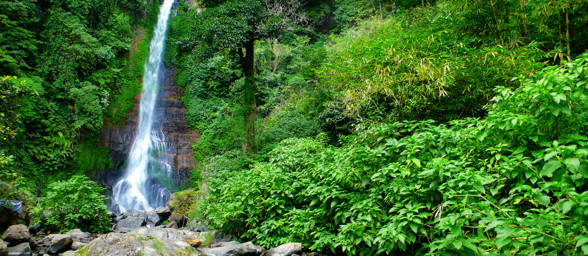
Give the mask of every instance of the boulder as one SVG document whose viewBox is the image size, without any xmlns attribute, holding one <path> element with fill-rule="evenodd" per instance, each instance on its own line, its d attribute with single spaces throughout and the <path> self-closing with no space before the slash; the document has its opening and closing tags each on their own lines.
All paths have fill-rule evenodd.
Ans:
<svg viewBox="0 0 588 256">
<path fill-rule="evenodd" d="M 50 239 L 44 236 L 34 236 L 36 237 L 32 237 L 29 242 L 33 248 L 46 247 L 50 246 Z"/>
<path fill-rule="evenodd" d="M 146 224 L 145 219 L 145 217 L 137 217 L 131 216 L 120 220 L 116 225 L 114 230 L 118 232 L 129 232 L 130 230 L 144 226 Z"/>
<path fill-rule="evenodd" d="M 300 254 L 302 251 L 302 247 L 301 243 L 287 243 L 279 246 L 275 248 L 269 250 L 266 254 L 268 256 L 289 256 L 297 254 Z"/>
<path fill-rule="evenodd" d="M 25 242 L 29 243 L 28 242 L 30 239 L 30 234 L 28 230 L 28 227 L 22 224 L 17 224 L 19 225 L 13 225 L 8 228 L 4 233 L 1 238 L 3 240 L 9 244 L 10 245 L 16 245 Z"/>
<path fill-rule="evenodd" d="M 202 249 L 203 255 L 212 256 L 240 256 L 257 255 L 261 255 L 264 250 L 264 247 L 257 246 L 250 242 L 244 243 L 238 243 L 232 242 L 234 243 L 225 243 L 221 246 L 213 248 L 206 248 Z"/>
<path fill-rule="evenodd" d="M 155 211 L 159 216 L 162 222 L 168 220 L 171 215 L 171 209 L 168 207 L 158 207 Z"/>
<path fill-rule="evenodd" d="M 210 248 L 223 247 L 227 247 L 236 245 L 240 244 L 239 242 L 235 241 L 227 241 L 223 242 L 219 242 L 211 245 Z"/>
<path fill-rule="evenodd" d="M 79 229 L 73 229 L 66 233 L 68 235 L 75 241 L 82 241 L 87 239 L 90 238 L 91 234 L 86 232 L 84 232 Z"/>
<path fill-rule="evenodd" d="M 172 213 L 172 214 L 169 219 L 170 224 L 171 223 L 175 223 L 177 228 L 185 227 L 189 220 L 186 216 L 175 213 Z"/>
<path fill-rule="evenodd" d="M 264 248 L 259 246 L 254 245 L 251 241 L 246 243 L 240 244 L 238 247 L 230 252 L 233 255 L 237 256 L 254 255 L 261 255 L 261 254 L 264 250 Z"/>
<path fill-rule="evenodd" d="M 82 248 L 88 244 L 86 243 L 75 241 L 74 241 L 71 246 L 72 250 L 78 250 Z"/>
<path fill-rule="evenodd" d="M 8 250 L 8 256 L 31 256 L 32 254 L 30 246 L 28 242 L 25 242 L 13 247 L 9 247 Z"/>
<path fill-rule="evenodd" d="M 5 230 L 12 225 L 23 224 L 28 225 L 30 221 L 30 218 L 27 207 L 25 206 L 24 202 L 16 200 L 8 200 L 0 199 L 0 231 Z M 0 191 L 13 191 L 16 189 L 14 187 L 0 180 Z M 19 195 L 16 197 L 22 197 L 26 197 L 23 195 Z"/>
<path fill-rule="evenodd" d="M 158 214 L 154 211 L 150 212 L 148 212 L 146 213 L 147 217 L 146 218 L 146 225 L 149 227 L 154 227 L 159 225 L 162 223 L 161 219 Z"/>
<path fill-rule="evenodd" d="M 49 254 L 56 254 L 62 252 L 64 252 L 71 249 L 71 246 L 73 242 L 73 240 L 69 235 L 65 234 L 57 234 L 59 235 L 54 235 L 51 240 L 51 244 L 48 250 Z"/>
<path fill-rule="evenodd" d="M 141 210 L 133 209 L 131 209 L 122 214 L 123 217 L 146 217 L 146 212 Z"/>
<path fill-rule="evenodd" d="M 7 246 L 4 242 L 4 241 L 0 239 L 0 256 L 6 256 L 8 255 L 8 251 Z"/>
<path fill-rule="evenodd" d="M 141 235 L 145 235 L 161 239 L 174 240 L 186 241 L 187 240 L 205 240 L 204 235 L 200 233 L 184 230 L 161 228 L 162 227 L 151 228 L 144 227 L 133 230 L 133 234 Z"/>
<path fill-rule="evenodd" d="M 162 255 L 166 256 L 177 255 L 201 255 L 184 241 L 175 239 L 192 234 L 188 233 L 182 234 L 179 230 L 172 231 L 159 228 L 148 228 L 144 227 L 133 230 L 129 233 L 111 233 L 100 236 L 88 244 L 85 248 L 88 248 L 87 255 L 115 256 L 124 255 Z M 160 239 L 160 236 L 165 237 Z"/>
<path fill-rule="evenodd" d="M 28 227 L 28 230 L 31 235 L 36 234 L 40 231 L 41 231 L 41 225 L 39 224 L 35 224 L 35 225 Z"/>
<path fill-rule="evenodd" d="M 184 242 L 185 242 L 191 246 L 193 247 L 197 247 L 201 245 L 202 245 L 203 241 L 198 239 L 193 239 L 191 240 L 184 240 Z"/>
<path fill-rule="evenodd" d="M 185 227 L 183 228 L 194 232 L 204 232 L 209 231 L 209 230 L 206 225 L 199 221 L 193 220 L 191 221 L 190 221 L 188 225 Z"/>
<path fill-rule="evenodd" d="M 162 226 L 165 228 L 177 228 L 177 226 L 178 226 L 176 222 L 172 221 L 170 221 L 170 222 Z"/>
</svg>

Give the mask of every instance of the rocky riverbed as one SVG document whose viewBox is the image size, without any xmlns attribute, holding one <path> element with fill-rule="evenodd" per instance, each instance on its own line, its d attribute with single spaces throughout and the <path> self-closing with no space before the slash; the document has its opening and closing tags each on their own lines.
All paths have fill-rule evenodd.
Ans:
<svg viewBox="0 0 588 256">
<path fill-rule="evenodd" d="M 103 234 L 92 234 L 75 229 L 63 234 L 46 234 L 40 230 L 38 225 L 28 227 L 22 224 L 11 226 L 3 232 L 0 242 L 0 256 L 82 255 L 126 256 L 147 255 L 198 255 L 221 256 L 246 256 L 265 255 L 270 256 L 319 255 L 315 253 L 303 253 L 301 243 L 287 243 L 275 248 L 264 248 L 249 242 L 239 242 L 214 230 L 210 230 L 204 225 L 198 222 L 172 216 L 170 209 L 166 207 L 162 207 L 150 212 L 132 210 L 120 215 L 112 215 L 114 226 L 111 233 Z"/>
</svg>

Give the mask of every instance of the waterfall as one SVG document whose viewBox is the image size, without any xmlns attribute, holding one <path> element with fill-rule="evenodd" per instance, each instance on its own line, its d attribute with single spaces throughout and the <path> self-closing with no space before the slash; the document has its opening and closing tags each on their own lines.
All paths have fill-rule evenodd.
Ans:
<svg viewBox="0 0 588 256">
<path fill-rule="evenodd" d="M 149 59 L 145 64 L 142 93 L 141 95 L 139 121 L 134 140 L 126 164 L 123 176 L 116 184 L 113 189 L 112 207 L 113 212 L 124 212 L 130 209 L 148 210 L 165 205 L 170 194 L 169 190 L 161 184 L 162 180 L 156 176 L 171 175 L 171 167 L 165 160 L 165 152 L 168 147 L 163 133 L 154 128 L 154 123 L 157 118 L 155 111 L 161 81 L 163 77 L 163 55 L 168 19 L 174 0 L 165 0 L 161 7 L 157 22 L 151 42 Z"/>
</svg>

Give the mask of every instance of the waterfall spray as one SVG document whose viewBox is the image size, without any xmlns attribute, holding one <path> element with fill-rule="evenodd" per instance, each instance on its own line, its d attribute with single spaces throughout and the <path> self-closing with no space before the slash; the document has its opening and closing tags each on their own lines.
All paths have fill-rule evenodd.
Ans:
<svg viewBox="0 0 588 256">
<path fill-rule="evenodd" d="M 135 138 L 130 151 L 123 176 L 116 184 L 113 189 L 113 205 L 118 205 L 118 211 L 123 212 L 130 209 L 151 210 L 156 207 L 164 205 L 170 193 L 164 186 L 148 186 L 149 180 L 149 168 L 153 168 L 153 159 L 154 151 L 160 150 L 165 147 L 165 138 L 162 133 L 153 130 L 153 126 L 155 119 L 155 115 L 154 111 L 159 91 L 163 62 L 162 62 L 168 20 L 172 5 L 175 0 L 165 0 L 163 4 L 160 8 L 157 24 L 154 31 L 154 35 L 151 41 L 149 59 L 145 64 L 142 92 L 140 102 L 140 108 L 139 123 L 137 129 Z M 170 164 L 163 163 L 159 163 L 168 167 Z M 150 190 L 156 189 L 158 191 L 147 191 Z"/>
</svg>

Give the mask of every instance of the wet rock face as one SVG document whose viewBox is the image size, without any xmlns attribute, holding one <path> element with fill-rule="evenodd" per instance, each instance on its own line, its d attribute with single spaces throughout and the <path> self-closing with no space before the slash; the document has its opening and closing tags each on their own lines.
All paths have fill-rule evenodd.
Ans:
<svg viewBox="0 0 588 256">
<path fill-rule="evenodd" d="M 189 128 L 185 120 L 186 114 L 186 110 L 181 99 L 184 90 L 178 86 L 175 81 L 174 68 L 167 68 L 165 76 L 165 80 L 159 94 L 160 99 L 156 106 L 155 113 L 158 121 L 154 125 L 154 130 L 162 130 L 168 145 L 168 149 L 165 153 L 164 157 L 168 159 L 173 171 L 172 175 L 174 184 L 177 188 L 182 185 L 187 185 L 190 175 L 190 170 L 194 168 L 195 164 L 192 154 L 191 146 L 199 136 Z M 114 126 L 105 125 L 101 138 L 103 145 L 109 148 L 110 154 L 113 164 L 111 169 L 100 172 L 97 182 L 103 186 L 110 196 L 115 184 L 124 173 L 124 166 L 133 142 L 139 119 L 139 108 L 140 94 L 134 98 L 134 107 L 124 125 Z"/>
<path fill-rule="evenodd" d="M 166 139 L 170 145 L 170 153 L 171 164 L 174 170 L 175 185 L 179 186 L 189 179 L 190 171 L 195 165 L 194 159 L 192 154 L 191 145 L 195 143 L 199 136 L 196 132 L 191 131 L 186 122 L 186 110 L 181 99 L 184 90 L 178 86 L 175 81 L 175 68 L 169 68 L 166 75 L 166 82 L 160 94 L 162 98 L 160 107 L 165 116 L 162 126 L 163 133 L 166 135 Z"/>
</svg>

